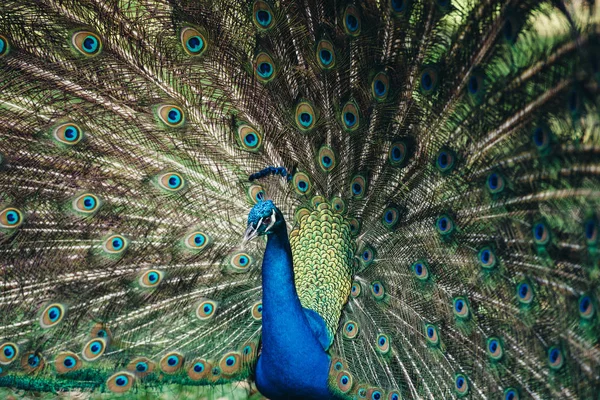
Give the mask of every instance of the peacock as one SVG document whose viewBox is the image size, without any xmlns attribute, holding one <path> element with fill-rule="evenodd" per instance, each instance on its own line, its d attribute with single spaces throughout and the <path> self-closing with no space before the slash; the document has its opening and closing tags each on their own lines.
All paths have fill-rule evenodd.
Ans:
<svg viewBox="0 0 600 400">
<path fill-rule="evenodd" d="M 147 397 L 165 390 L 246 386 L 253 399 L 599 399 L 600 388 L 600 150 L 600 4 L 587 0 L 5 0 L 0 5 L 0 387 L 18 394 L 112 393 L 125 398 Z"/>
</svg>

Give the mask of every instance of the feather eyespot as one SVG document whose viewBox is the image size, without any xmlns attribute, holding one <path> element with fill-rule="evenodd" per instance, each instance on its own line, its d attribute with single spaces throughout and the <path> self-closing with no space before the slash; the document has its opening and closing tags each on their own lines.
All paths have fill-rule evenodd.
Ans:
<svg viewBox="0 0 600 400">
<path fill-rule="evenodd" d="M 396 391 L 393 391 L 388 394 L 387 400 L 401 400 L 400 393 Z"/>
<path fill-rule="evenodd" d="M 306 195 L 310 193 L 312 189 L 312 185 L 311 181 L 309 177 L 306 173 L 298 172 L 293 176 L 292 183 L 296 192 L 300 195 Z"/>
<path fill-rule="evenodd" d="M 184 122 L 185 118 L 183 110 L 179 107 L 174 105 L 163 105 L 157 108 L 157 114 L 160 120 L 165 124 L 170 127 L 177 127 L 181 126 Z"/>
<path fill-rule="evenodd" d="M 407 154 L 407 148 L 406 143 L 402 141 L 399 141 L 392 144 L 388 153 L 388 160 L 390 164 L 395 167 L 400 167 L 405 163 Z"/>
<path fill-rule="evenodd" d="M 578 303 L 578 307 L 579 313 L 581 317 L 588 320 L 592 318 L 594 314 L 595 310 L 594 305 L 590 296 L 586 295 L 582 295 L 579 299 Z"/>
<path fill-rule="evenodd" d="M 221 372 L 220 368 L 215 366 L 211 370 L 211 372 L 209 376 L 209 380 L 212 382 L 217 381 L 221 376 Z"/>
<path fill-rule="evenodd" d="M 442 236 L 446 236 L 450 234 L 454 231 L 455 228 L 453 220 L 447 215 L 441 215 L 436 221 L 436 225 L 435 225 L 437 230 Z"/>
<path fill-rule="evenodd" d="M 202 321 L 210 320 L 214 316 L 217 309 L 217 303 L 211 300 L 204 300 L 197 306 L 196 311 L 196 317 Z"/>
<path fill-rule="evenodd" d="M 350 190 L 353 197 L 357 199 L 362 199 L 365 195 L 366 190 L 367 186 L 367 182 L 366 178 L 362 175 L 355 175 L 351 181 L 350 186 Z"/>
<path fill-rule="evenodd" d="M 366 391 L 366 398 L 370 399 L 371 400 L 383 400 L 383 393 L 380 389 L 376 388 L 372 388 Z"/>
<path fill-rule="evenodd" d="M 443 148 L 438 154 L 436 158 L 436 166 L 439 171 L 443 174 L 450 173 L 453 169 L 455 165 L 456 157 L 453 151 Z"/>
<path fill-rule="evenodd" d="M 459 397 L 462 397 L 468 394 L 469 389 L 469 385 L 467 377 L 463 374 L 457 374 L 455 377 L 455 391 Z"/>
<path fill-rule="evenodd" d="M 351 5 L 346 8 L 344 15 L 343 22 L 344 28 L 347 34 L 351 36 L 357 36 L 360 34 L 361 26 L 361 21 L 358 12 L 357 8 Z"/>
<path fill-rule="evenodd" d="M 192 363 L 187 370 L 187 374 L 190 379 L 195 381 L 207 378 L 212 368 L 212 366 L 206 360 L 202 359 L 195 359 Z"/>
<path fill-rule="evenodd" d="M 321 68 L 326 69 L 330 69 L 334 67 L 335 63 L 335 55 L 333 45 L 330 41 L 326 40 L 320 40 L 317 46 L 317 54 L 316 54 L 318 62 Z"/>
<path fill-rule="evenodd" d="M 516 19 L 513 15 L 509 15 L 506 19 L 503 25 L 502 30 L 502 36 L 505 42 L 511 45 L 515 43 L 518 37 L 519 33 L 519 27 L 520 25 Z"/>
<path fill-rule="evenodd" d="M 155 363 L 147 358 L 143 357 L 139 357 L 132 360 L 127 366 L 127 370 L 135 374 L 138 378 L 142 378 L 152 373 L 155 367 Z"/>
<path fill-rule="evenodd" d="M 256 344 L 253 342 L 249 342 L 243 346 L 241 351 L 242 357 L 242 362 L 246 365 L 250 364 L 256 359 L 257 355 L 256 348 Z"/>
<path fill-rule="evenodd" d="M 198 56 L 202 54 L 206 51 L 207 46 L 207 42 L 205 36 L 195 29 L 190 27 L 187 27 L 181 30 L 180 38 L 183 48 L 186 53 L 191 56 Z"/>
<path fill-rule="evenodd" d="M 259 185 L 251 185 L 248 190 L 248 195 L 252 203 L 255 204 L 259 203 L 259 202 L 264 200 L 266 196 L 263 187 Z"/>
<path fill-rule="evenodd" d="M 485 246 L 479 251 L 477 256 L 479 264 L 484 268 L 488 270 L 494 268 L 497 264 L 497 259 L 495 254 L 491 247 Z"/>
<path fill-rule="evenodd" d="M 350 226 L 350 232 L 352 237 L 357 237 L 360 232 L 360 222 L 355 218 L 351 218 L 348 222 Z"/>
<path fill-rule="evenodd" d="M 467 90 L 471 99 L 476 103 L 480 103 L 482 101 L 485 94 L 485 82 L 486 84 L 485 76 L 482 71 L 476 70 L 469 78 L 467 84 Z"/>
<path fill-rule="evenodd" d="M 346 205 L 344 201 L 339 197 L 334 197 L 331 201 L 331 205 L 334 212 L 338 214 L 344 214 L 346 210 Z"/>
<path fill-rule="evenodd" d="M 596 244 L 598 241 L 598 225 L 596 220 L 594 219 L 590 219 L 585 222 L 584 227 L 584 232 L 587 244 L 590 245 Z"/>
<path fill-rule="evenodd" d="M 40 325 L 43 329 L 47 329 L 57 325 L 57 324 L 61 322 L 64 317 L 66 312 L 65 308 L 62 304 L 56 303 L 52 303 L 45 307 L 41 314 L 39 319 Z"/>
<path fill-rule="evenodd" d="M 75 353 L 69 352 L 60 352 L 56 357 L 54 361 L 54 365 L 57 373 L 62 374 L 70 372 L 75 371 L 81 368 L 82 362 L 80 358 Z"/>
<path fill-rule="evenodd" d="M 351 389 L 353 385 L 353 380 L 352 376 L 349 372 L 345 371 L 342 371 L 337 374 L 336 380 L 337 388 L 343 393 L 348 393 Z"/>
<path fill-rule="evenodd" d="M 437 69 L 433 67 L 425 67 L 421 73 L 420 84 L 421 92 L 425 95 L 429 95 L 433 93 L 437 89 L 438 83 L 438 77 L 439 75 Z"/>
<path fill-rule="evenodd" d="M 562 352 L 559 347 L 555 346 L 553 346 L 548 349 L 548 362 L 551 369 L 557 370 L 561 368 L 563 366 L 564 362 L 564 357 Z"/>
<path fill-rule="evenodd" d="M 336 165 L 336 159 L 335 154 L 331 148 L 327 146 L 323 146 L 319 149 L 318 156 L 318 161 L 319 165 L 324 172 L 330 172 Z"/>
<path fill-rule="evenodd" d="M 400 213 L 398 209 L 394 206 L 388 206 L 384 211 L 382 217 L 382 222 L 385 227 L 391 230 L 395 229 L 398 222 Z"/>
<path fill-rule="evenodd" d="M 71 204 L 74 210 L 80 213 L 87 214 L 91 214 L 97 211 L 100 205 L 100 201 L 99 201 L 98 197 L 90 193 L 84 193 L 73 200 Z"/>
<path fill-rule="evenodd" d="M 251 311 L 252 318 L 257 321 L 260 321 L 262 318 L 262 313 L 263 309 L 262 302 L 257 302 L 252 306 Z"/>
<path fill-rule="evenodd" d="M 242 365 L 241 360 L 241 355 L 236 352 L 228 352 L 222 357 L 219 363 L 219 367 L 223 376 L 226 377 L 230 377 L 239 372 Z"/>
<path fill-rule="evenodd" d="M 102 44 L 100 38 L 94 33 L 87 31 L 81 31 L 73 34 L 71 40 L 74 47 L 82 54 L 88 56 L 93 56 L 99 54 L 101 50 Z"/>
<path fill-rule="evenodd" d="M 504 400 L 519 400 L 520 398 L 519 393 L 516 389 L 512 388 L 507 388 L 504 392 Z"/>
<path fill-rule="evenodd" d="M 567 96 L 567 106 L 570 112 L 573 116 L 575 116 L 579 115 L 581 107 L 582 107 L 582 101 L 580 93 L 578 89 L 574 88 L 574 89 L 570 90 Z"/>
<path fill-rule="evenodd" d="M 53 130 L 53 135 L 54 139 L 61 143 L 69 146 L 74 145 L 78 143 L 82 140 L 83 136 L 82 129 L 78 125 L 71 123 L 66 123 L 60 125 Z"/>
<path fill-rule="evenodd" d="M 517 285 L 517 297 L 519 302 L 526 305 L 531 303 L 533 301 L 534 295 L 533 290 L 530 284 L 526 282 L 522 282 Z"/>
<path fill-rule="evenodd" d="M 357 105 L 352 102 L 348 102 L 343 108 L 341 114 L 343 127 L 348 131 L 353 131 L 359 128 L 360 124 L 360 118 Z"/>
<path fill-rule="evenodd" d="M 429 277 L 429 267 L 427 262 L 423 260 L 418 260 L 411 265 L 411 269 L 415 275 L 419 280 L 424 281 L 428 279 Z"/>
<path fill-rule="evenodd" d="M 112 340 L 112 335 L 111 331 L 107 325 L 102 323 L 95 323 L 90 332 L 90 336 L 93 337 L 103 338 L 108 341 Z"/>
<path fill-rule="evenodd" d="M 253 260 L 252 259 L 247 253 L 240 253 L 233 255 L 230 260 L 230 266 L 235 270 L 240 271 L 244 271 L 248 269 L 251 265 Z"/>
<path fill-rule="evenodd" d="M 263 1 L 259 0 L 254 2 L 253 7 L 253 20 L 255 24 L 259 29 L 263 30 L 267 30 L 271 28 L 274 24 L 274 15 L 270 5 Z"/>
<path fill-rule="evenodd" d="M 0 56 L 3 56 L 7 54 L 9 50 L 9 43 L 7 39 L 4 36 L 0 35 Z"/>
<path fill-rule="evenodd" d="M 164 276 L 163 272 L 155 269 L 150 270 L 146 271 L 140 276 L 139 281 L 139 285 L 144 288 L 153 288 L 159 285 L 162 280 Z"/>
<path fill-rule="evenodd" d="M 351 293 L 350 293 L 353 298 L 358 298 L 361 293 L 362 289 L 360 283 L 356 281 L 352 283 L 351 289 Z"/>
<path fill-rule="evenodd" d="M 376 341 L 377 349 L 381 354 L 387 354 L 390 350 L 390 340 L 388 336 L 384 334 L 379 334 Z"/>
<path fill-rule="evenodd" d="M 184 356 L 176 352 L 170 352 L 163 357 L 160 361 L 159 364 L 162 371 L 168 374 L 172 374 L 177 372 L 182 366 L 184 361 Z"/>
<path fill-rule="evenodd" d="M 316 122 L 316 115 L 314 107 L 309 103 L 304 101 L 299 103 L 296 107 L 295 112 L 295 119 L 297 127 L 302 131 L 307 131 L 311 130 L 314 126 Z"/>
<path fill-rule="evenodd" d="M 468 303 L 465 297 L 458 297 L 453 299 L 453 312 L 455 316 L 461 319 L 466 319 L 470 317 L 470 311 Z"/>
<path fill-rule="evenodd" d="M 311 200 L 311 204 L 313 208 L 317 209 L 319 205 L 327 201 L 325 199 L 323 196 L 316 195 L 318 196 L 313 196 Z M 307 215 L 311 215 L 309 211 Z"/>
<path fill-rule="evenodd" d="M 123 393 L 129 391 L 133 385 L 135 380 L 135 376 L 128 372 L 123 371 L 114 374 L 107 379 L 106 385 L 111 392 L 116 393 Z"/>
<path fill-rule="evenodd" d="M 495 361 L 502 359 L 504 353 L 503 352 L 503 347 L 501 342 L 499 338 L 495 337 L 492 337 L 487 339 L 486 348 L 486 350 L 491 359 Z"/>
<path fill-rule="evenodd" d="M 352 339 L 356 338 L 359 332 L 359 327 L 358 323 L 355 322 L 350 320 L 345 323 L 343 327 L 343 333 L 344 337 L 348 339 Z"/>
<path fill-rule="evenodd" d="M 191 250 L 201 250 L 207 247 L 210 243 L 210 238 L 204 233 L 199 231 L 195 231 L 187 235 L 184 242 L 186 247 Z"/>
<path fill-rule="evenodd" d="M 7 342 L 0 345 L 0 365 L 7 365 L 11 363 L 17 359 L 19 352 L 19 348 L 15 343 Z"/>
<path fill-rule="evenodd" d="M 22 224 L 23 220 L 23 216 L 20 210 L 10 207 L 0 211 L 0 228 L 4 228 L 13 229 L 18 227 Z"/>
<path fill-rule="evenodd" d="M 271 57 L 267 53 L 261 52 L 256 57 L 254 63 L 254 70 L 257 78 L 261 83 L 266 83 L 272 80 L 276 75 L 276 70 L 275 65 Z"/>
<path fill-rule="evenodd" d="M 365 244 L 364 244 L 360 250 L 359 256 L 360 262 L 362 266 L 363 269 L 371 265 L 374 260 L 375 256 L 374 250 L 369 246 Z"/>
<path fill-rule="evenodd" d="M 23 355 L 21 359 L 21 366 L 25 371 L 30 373 L 36 371 L 40 370 L 45 366 L 45 361 L 43 357 L 40 353 L 34 352 L 28 352 Z"/>
<path fill-rule="evenodd" d="M 128 241 L 124 237 L 120 235 L 111 235 L 104 241 L 103 248 L 104 251 L 110 254 L 117 254 L 122 253 L 126 249 L 128 245 Z"/>
<path fill-rule="evenodd" d="M 241 124 L 237 129 L 237 138 L 243 149 L 251 152 L 255 152 L 261 149 L 262 141 L 262 136 L 253 128 L 245 124 Z"/>
<path fill-rule="evenodd" d="M 173 172 L 169 172 L 163 174 L 158 177 L 158 183 L 161 188 L 166 190 L 170 192 L 176 192 L 184 188 L 185 184 L 185 180 L 179 173 Z"/>
<path fill-rule="evenodd" d="M 337 372 L 341 371 L 345 369 L 345 365 L 343 361 L 339 359 L 332 359 L 331 367 L 331 371 L 329 372 Z"/>
<path fill-rule="evenodd" d="M 496 194 L 500 193 L 504 190 L 505 186 L 505 182 L 504 177 L 500 174 L 495 172 L 487 176 L 486 182 L 486 186 L 488 190 L 491 194 Z"/>
<path fill-rule="evenodd" d="M 374 77 L 372 81 L 371 87 L 371 91 L 373 98 L 377 101 L 383 101 L 387 98 L 389 90 L 390 81 L 388 75 L 384 72 L 378 72 Z"/>
<path fill-rule="evenodd" d="M 101 338 L 96 338 L 87 342 L 84 346 L 82 351 L 82 355 L 85 360 L 90 362 L 96 360 L 101 357 L 104 353 L 107 346 L 106 340 Z"/>
<path fill-rule="evenodd" d="M 542 125 L 543 126 L 538 126 L 534 128 L 532 136 L 532 141 L 535 148 L 541 153 L 546 153 L 550 149 L 551 141 L 551 134 L 549 130 L 546 126 Z"/>
<path fill-rule="evenodd" d="M 533 235 L 534 241 L 536 245 L 543 246 L 547 244 L 550 240 L 550 231 L 545 222 L 539 222 L 533 225 Z"/>
<path fill-rule="evenodd" d="M 435 346 L 439 345 L 439 341 L 440 341 L 437 327 L 431 324 L 426 324 L 425 327 L 425 335 L 427 340 L 429 344 Z"/>
<path fill-rule="evenodd" d="M 409 0 L 390 0 L 390 6 L 394 14 L 400 16 L 404 15 L 407 10 L 409 9 L 411 1 Z"/>
<path fill-rule="evenodd" d="M 371 292 L 373 296 L 376 300 L 382 300 L 385 296 L 385 289 L 383 285 L 380 281 L 373 281 L 371 285 Z"/>
</svg>

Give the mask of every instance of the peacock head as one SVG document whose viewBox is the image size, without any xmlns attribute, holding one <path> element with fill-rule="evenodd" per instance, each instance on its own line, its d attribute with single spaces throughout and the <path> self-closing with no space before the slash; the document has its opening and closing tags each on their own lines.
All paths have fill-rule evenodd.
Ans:
<svg viewBox="0 0 600 400">
<path fill-rule="evenodd" d="M 271 234 L 273 232 L 278 228 L 285 225 L 282 213 L 277 208 L 271 200 L 261 200 L 251 210 L 248 216 L 248 226 L 244 238 L 244 243 L 258 236 Z"/>
</svg>

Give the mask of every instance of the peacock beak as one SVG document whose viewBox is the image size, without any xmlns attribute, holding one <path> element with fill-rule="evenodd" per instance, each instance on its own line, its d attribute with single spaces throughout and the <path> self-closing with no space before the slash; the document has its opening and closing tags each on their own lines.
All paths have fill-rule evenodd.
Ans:
<svg viewBox="0 0 600 400">
<path fill-rule="evenodd" d="M 246 229 L 242 243 L 242 247 L 249 241 L 253 239 L 259 235 L 259 230 L 258 230 L 261 221 L 260 220 L 256 227 L 250 224 Z"/>
</svg>

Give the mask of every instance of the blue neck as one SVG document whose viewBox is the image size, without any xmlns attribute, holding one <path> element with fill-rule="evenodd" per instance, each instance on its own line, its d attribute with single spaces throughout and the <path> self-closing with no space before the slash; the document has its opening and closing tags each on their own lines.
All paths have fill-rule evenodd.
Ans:
<svg viewBox="0 0 600 400">
<path fill-rule="evenodd" d="M 259 359 L 256 372 L 256 383 L 261 393 L 271 399 L 290 398 L 294 395 L 304 399 L 326 399 L 330 397 L 327 385 L 329 366 L 329 358 L 318 339 L 314 335 L 298 297 L 295 287 L 291 247 L 288 240 L 285 222 L 283 222 L 269 235 L 262 266 L 263 303 L 262 322 L 262 352 Z"/>
</svg>

